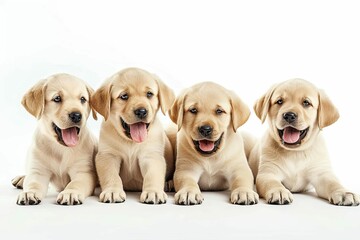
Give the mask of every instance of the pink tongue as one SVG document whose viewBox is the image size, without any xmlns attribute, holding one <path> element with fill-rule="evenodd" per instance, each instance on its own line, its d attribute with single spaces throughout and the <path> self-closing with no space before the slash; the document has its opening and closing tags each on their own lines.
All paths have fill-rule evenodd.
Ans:
<svg viewBox="0 0 360 240">
<path fill-rule="evenodd" d="M 202 151 L 207 152 L 212 151 L 214 148 L 214 142 L 212 141 L 204 140 L 200 140 L 199 142 L 199 146 Z"/>
<path fill-rule="evenodd" d="M 131 137 L 135 142 L 139 143 L 143 142 L 146 138 L 147 136 L 147 132 L 146 125 L 147 124 L 139 122 L 141 123 L 137 123 L 129 125 L 130 127 L 130 133 Z"/>
<path fill-rule="evenodd" d="M 77 134 L 77 130 L 76 127 L 72 127 L 67 129 L 61 130 L 62 134 L 62 138 L 65 144 L 70 147 L 73 147 L 77 145 L 79 138 Z"/>
<path fill-rule="evenodd" d="M 299 140 L 300 136 L 300 131 L 297 130 L 293 128 L 289 127 L 288 127 L 284 129 L 283 136 L 283 140 L 287 143 L 295 143 Z"/>
</svg>

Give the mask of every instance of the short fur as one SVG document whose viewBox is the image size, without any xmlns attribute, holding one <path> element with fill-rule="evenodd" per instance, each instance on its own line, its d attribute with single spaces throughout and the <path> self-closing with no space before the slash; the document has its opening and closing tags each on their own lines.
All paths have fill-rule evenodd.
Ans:
<svg viewBox="0 0 360 240">
<path fill-rule="evenodd" d="M 257 116 L 264 122 L 268 117 L 269 128 L 263 137 L 253 149 L 250 156 L 250 165 L 256 179 L 256 184 L 259 195 L 271 204 L 290 204 L 293 200 L 292 192 L 302 192 L 314 187 L 319 197 L 326 199 L 331 203 L 337 205 L 359 205 L 359 196 L 346 190 L 339 182 L 332 170 L 328 154 L 321 130 L 337 121 L 339 117 L 338 111 L 326 94 L 307 81 L 300 79 L 292 79 L 275 85 L 256 102 L 254 109 Z M 284 135 L 287 128 L 292 130 L 293 134 Z"/>
<path fill-rule="evenodd" d="M 165 114 L 172 104 L 175 98 L 173 91 L 157 77 L 144 70 L 136 68 L 127 68 L 110 77 L 94 94 L 94 107 L 104 118 L 100 131 L 99 152 L 96 157 L 96 166 L 102 192 L 99 197 L 101 202 L 114 203 L 125 201 L 126 196 L 125 191 L 142 191 L 140 201 L 146 203 L 166 203 L 167 196 L 164 191 L 164 181 L 172 178 L 174 168 L 173 149 L 160 121 L 156 116 L 159 109 Z M 134 124 L 148 124 L 147 133 L 143 131 L 140 138 L 135 136 L 131 129 Z M 135 114 L 138 109 L 146 109 L 146 116 L 142 120 Z"/>
<path fill-rule="evenodd" d="M 177 140 L 177 153 L 176 168 L 174 176 L 174 183 L 176 192 L 175 199 L 176 204 L 188 205 L 201 204 L 203 200 L 201 190 L 224 190 L 231 189 L 231 194 L 230 199 L 231 203 L 245 205 L 258 203 L 258 197 L 257 193 L 253 191 L 253 177 L 245 155 L 243 139 L 240 133 L 236 133 L 237 129 L 246 122 L 250 114 L 250 110 L 235 93 L 228 90 L 217 84 L 210 82 L 204 82 L 195 85 L 183 91 L 176 100 L 170 111 L 170 116 L 173 122 L 177 123 L 178 127 Z M 219 143 L 213 150 L 205 151 L 201 150 L 201 143 L 210 143 Z M 205 137 L 201 134 L 199 129 L 203 126 L 208 126 L 212 128 L 212 132 L 209 136 Z"/>
<path fill-rule="evenodd" d="M 25 189 L 18 195 L 17 204 L 24 205 L 34 205 L 39 204 L 46 195 L 49 182 L 53 184 L 60 193 L 57 198 L 57 203 L 64 205 L 74 205 L 83 203 L 84 199 L 93 193 L 96 183 L 96 176 L 94 166 L 94 160 L 97 150 L 97 140 L 86 127 L 86 122 L 91 110 L 91 95 L 94 91 L 85 82 L 75 77 L 68 74 L 57 74 L 40 81 L 27 92 L 22 99 L 22 103 L 26 110 L 38 119 L 38 123 L 34 135 L 34 139 L 28 153 L 26 176 L 21 176 L 17 177 L 12 181 L 14 186 Z M 78 140 L 74 142 L 69 146 L 59 137 L 54 128 L 55 124 L 59 131 L 62 129 L 78 128 Z M 81 114 L 81 120 L 75 124 L 70 118 L 70 114 L 74 112 Z M 53 101 L 57 97 L 62 100 L 58 102 Z M 94 111 L 93 115 L 96 120 L 96 115 Z"/>
</svg>

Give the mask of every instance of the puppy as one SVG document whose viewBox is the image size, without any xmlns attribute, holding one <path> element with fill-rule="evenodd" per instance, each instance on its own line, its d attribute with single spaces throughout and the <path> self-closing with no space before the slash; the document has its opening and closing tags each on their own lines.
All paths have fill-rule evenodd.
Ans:
<svg viewBox="0 0 360 240">
<path fill-rule="evenodd" d="M 255 103 L 254 110 L 263 123 L 268 116 L 269 128 L 260 142 L 255 146 L 250 155 L 250 165 L 256 179 L 256 184 L 259 195 L 271 204 L 290 204 L 293 200 L 292 192 L 302 192 L 314 187 L 319 197 L 326 199 L 333 204 L 350 206 L 359 205 L 359 196 L 346 190 L 338 181 L 331 168 L 327 150 L 321 133 L 322 129 L 336 122 L 339 117 L 338 111 L 325 93 L 317 88 L 312 84 L 302 79 L 293 79 L 281 83 L 274 86 Z"/>
<path fill-rule="evenodd" d="M 217 84 L 210 82 L 204 82 L 195 85 L 187 89 L 177 98 L 170 111 L 170 118 L 178 125 L 177 142 L 177 151 L 176 168 L 174 176 L 174 184 L 176 192 L 175 199 L 175 204 L 188 205 L 201 204 L 203 200 L 201 190 L 224 190 L 231 189 L 231 194 L 230 201 L 235 204 L 248 205 L 255 204 L 259 201 L 257 193 L 253 191 L 253 176 L 250 169 L 245 155 L 243 139 L 239 133 L 236 133 L 237 129 L 246 122 L 250 114 L 250 110 L 235 93 L 228 90 Z"/>
<path fill-rule="evenodd" d="M 100 131 L 99 150 L 95 161 L 99 180 L 102 191 L 99 196 L 101 202 L 110 203 L 116 203 L 125 201 L 126 195 L 124 191 L 142 191 L 140 201 L 144 203 L 155 204 L 165 203 L 167 199 L 164 189 L 164 181 L 172 177 L 174 169 L 173 151 L 169 140 L 166 135 L 161 122 L 156 116 L 159 109 L 165 114 L 172 104 L 175 98 L 173 91 L 154 75 L 144 70 L 136 68 L 127 68 L 117 73 L 104 82 L 94 95 L 94 107 L 104 118 Z"/>
<path fill-rule="evenodd" d="M 52 183 L 60 193 L 57 198 L 57 203 L 64 205 L 73 205 L 82 204 L 85 198 L 89 196 L 93 193 L 96 182 L 96 176 L 94 166 L 94 160 L 97 150 L 97 140 L 86 127 L 86 122 L 91 110 L 91 95 L 94 91 L 85 82 L 75 77 L 68 74 L 57 74 L 40 81 L 27 92 L 22 99 L 22 103 L 26 110 L 38 119 L 38 122 L 33 141 L 29 151 L 27 162 L 28 163 L 26 176 L 16 177 L 13 181 L 13 185 L 19 188 L 23 188 L 23 192 L 18 195 L 17 204 L 22 205 L 34 205 L 39 204 L 46 194 L 48 189 L 48 184 Z M 96 120 L 96 115 L 94 111 L 93 116 Z"/>
</svg>

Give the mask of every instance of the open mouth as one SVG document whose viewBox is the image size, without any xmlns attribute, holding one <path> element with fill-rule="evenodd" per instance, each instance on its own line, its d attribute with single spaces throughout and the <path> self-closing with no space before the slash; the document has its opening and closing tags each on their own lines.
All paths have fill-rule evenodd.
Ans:
<svg viewBox="0 0 360 240">
<path fill-rule="evenodd" d="M 71 127 L 66 129 L 62 129 L 57 126 L 56 124 L 52 123 L 53 128 L 55 132 L 57 135 L 59 143 L 60 143 L 65 146 L 69 147 L 73 147 L 77 145 L 79 141 L 79 136 L 78 136 L 80 132 L 80 128 L 76 127 Z"/>
<path fill-rule="evenodd" d="M 126 136 L 138 143 L 140 143 L 146 140 L 148 131 L 148 126 L 149 128 L 150 123 L 139 122 L 131 124 L 126 123 L 122 118 L 120 118 L 122 127 L 125 131 Z"/>
<path fill-rule="evenodd" d="M 213 141 L 205 139 L 196 141 L 197 140 L 193 140 L 196 150 L 202 154 L 208 155 L 216 152 L 219 148 L 223 135 L 223 132 L 217 141 Z"/>
<path fill-rule="evenodd" d="M 280 137 L 282 141 L 282 144 L 287 145 L 297 145 L 301 144 L 301 142 L 306 136 L 309 129 L 309 127 L 303 130 L 299 130 L 295 128 L 291 127 L 287 127 L 281 130 L 279 128 L 278 131 Z"/>
</svg>

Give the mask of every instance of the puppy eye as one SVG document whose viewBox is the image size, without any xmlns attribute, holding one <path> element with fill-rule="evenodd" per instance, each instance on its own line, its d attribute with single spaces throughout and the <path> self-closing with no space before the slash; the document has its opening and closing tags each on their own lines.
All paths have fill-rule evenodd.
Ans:
<svg viewBox="0 0 360 240">
<path fill-rule="evenodd" d="M 303 102 L 303 106 L 306 107 L 312 106 L 311 105 L 311 104 L 308 100 L 304 100 Z"/>
<path fill-rule="evenodd" d="M 216 111 L 215 111 L 217 115 L 222 115 L 220 114 L 224 113 L 226 112 L 221 109 L 216 109 Z"/>
<path fill-rule="evenodd" d="M 86 98 L 85 97 L 81 97 L 80 100 L 83 105 L 85 102 L 87 102 Z"/>
<path fill-rule="evenodd" d="M 199 111 L 195 108 L 191 108 L 190 110 L 189 108 L 189 112 L 193 114 L 195 114 Z"/>
<path fill-rule="evenodd" d="M 283 104 L 283 100 L 281 99 L 280 99 L 276 101 L 276 104 L 281 105 Z"/>
<path fill-rule="evenodd" d="M 148 91 L 147 94 L 147 98 L 149 98 L 153 97 L 154 94 L 150 91 Z"/>
<path fill-rule="evenodd" d="M 121 94 L 119 97 L 120 99 L 125 101 L 128 100 L 129 97 L 127 93 L 123 93 L 125 94 Z"/>
<path fill-rule="evenodd" d="M 60 103 L 62 99 L 61 98 L 60 96 L 56 96 L 54 99 L 53 97 L 53 101 L 57 103 Z"/>
</svg>

